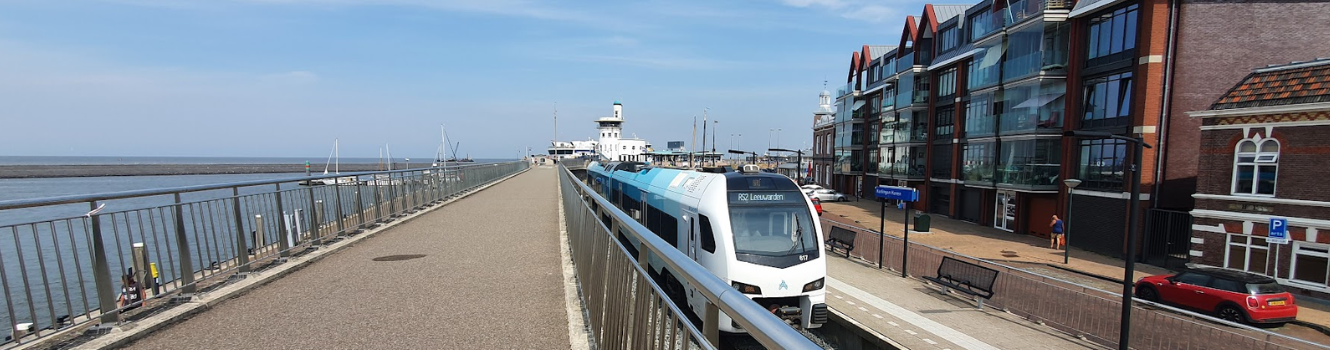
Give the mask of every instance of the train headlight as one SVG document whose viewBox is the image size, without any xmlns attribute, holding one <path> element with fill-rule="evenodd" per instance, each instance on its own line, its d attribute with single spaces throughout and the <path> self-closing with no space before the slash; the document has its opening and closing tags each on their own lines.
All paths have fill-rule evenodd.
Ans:
<svg viewBox="0 0 1330 350">
<path fill-rule="evenodd" d="M 744 294 L 762 294 L 761 290 L 759 287 L 735 281 L 733 281 L 732 286 L 737 290 Z"/>
<path fill-rule="evenodd" d="M 822 289 L 824 286 L 824 278 L 820 278 L 816 280 L 807 284 L 803 288 L 803 292 L 807 292 Z"/>
</svg>

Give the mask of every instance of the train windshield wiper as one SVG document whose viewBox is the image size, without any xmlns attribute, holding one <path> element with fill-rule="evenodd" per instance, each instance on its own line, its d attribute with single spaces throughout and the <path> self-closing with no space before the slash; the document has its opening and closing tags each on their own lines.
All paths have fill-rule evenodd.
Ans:
<svg viewBox="0 0 1330 350">
<path fill-rule="evenodd" d="M 792 246 L 789 252 L 791 253 L 795 252 L 796 248 L 801 252 L 805 249 L 804 243 L 802 239 L 802 235 L 803 231 L 802 226 L 800 225 L 798 217 L 793 215 L 791 216 L 794 228 L 795 228 L 792 237 L 798 244 Z"/>
</svg>

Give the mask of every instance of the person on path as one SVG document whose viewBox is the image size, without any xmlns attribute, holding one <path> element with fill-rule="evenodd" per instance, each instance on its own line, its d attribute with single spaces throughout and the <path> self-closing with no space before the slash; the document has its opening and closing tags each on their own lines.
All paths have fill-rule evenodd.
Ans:
<svg viewBox="0 0 1330 350">
<path fill-rule="evenodd" d="M 146 297 L 145 291 L 139 285 L 129 274 L 122 275 L 122 292 L 117 302 L 119 307 L 123 309 L 122 311 L 128 311 L 137 308 Z"/>
<path fill-rule="evenodd" d="M 1053 215 L 1050 225 L 1052 228 L 1052 234 L 1050 237 L 1050 248 L 1055 249 L 1063 249 L 1064 240 L 1062 236 L 1064 235 L 1063 222 L 1057 215 Z"/>
</svg>

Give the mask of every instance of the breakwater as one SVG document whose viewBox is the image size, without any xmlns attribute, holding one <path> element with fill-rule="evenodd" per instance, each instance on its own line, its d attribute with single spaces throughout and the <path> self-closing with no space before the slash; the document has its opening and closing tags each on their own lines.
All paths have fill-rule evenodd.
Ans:
<svg viewBox="0 0 1330 350">
<path fill-rule="evenodd" d="M 74 177 L 128 176 L 169 175 L 255 174 L 262 173 L 302 173 L 306 171 L 303 164 L 116 164 L 112 165 L 0 165 L 0 178 L 41 178 Z M 376 163 L 340 164 L 340 173 L 353 172 L 376 171 L 387 166 Z M 414 169 L 430 167 L 429 163 L 414 163 L 409 166 Z M 393 169 L 407 169 L 407 163 L 393 163 Z M 310 170 L 315 174 L 323 174 L 322 165 Z"/>
</svg>

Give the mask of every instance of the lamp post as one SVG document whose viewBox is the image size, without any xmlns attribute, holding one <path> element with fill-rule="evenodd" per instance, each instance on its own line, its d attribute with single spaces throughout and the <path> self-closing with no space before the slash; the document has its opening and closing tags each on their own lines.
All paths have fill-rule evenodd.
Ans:
<svg viewBox="0 0 1330 350">
<path fill-rule="evenodd" d="M 796 177 L 796 183 L 802 184 L 802 173 L 800 170 L 802 166 L 802 150 L 792 150 L 777 148 L 773 148 L 768 151 L 783 152 L 792 152 L 797 154 L 797 161 L 795 169 Z"/>
<path fill-rule="evenodd" d="M 1105 132 L 1071 131 L 1064 131 L 1063 137 L 1094 138 L 1109 138 L 1129 142 L 1134 144 L 1133 163 L 1130 169 L 1132 176 L 1130 191 L 1131 195 L 1129 199 L 1127 250 L 1125 259 L 1120 327 L 1119 350 L 1129 350 L 1130 316 L 1132 305 L 1132 300 L 1134 268 L 1138 230 L 1138 217 L 1140 189 L 1143 148 L 1149 147 L 1141 137 L 1127 137 Z"/>
<path fill-rule="evenodd" d="M 712 152 L 711 150 L 713 156 L 718 157 L 715 159 L 713 159 L 712 165 L 714 166 L 718 165 L 719 157 L 716 153 L 715 144 L 716 144 L 715 139 L 717 133 L 718 127 L 718 120 L 713 120 L 712 143 Z"/>
<path fill-rule="evenodd" d="M 404 158 L 404 159 L 406 163 L 406 168 L 404 168 L 408 170 L 410 169 L 409 164 L 409 158 Z"/>
<path fill-rule="evenodd" d="M 751 155 L 754 162 L 755 161 L 756 161 L 757 154 L 754 152 L 747 152 L 739 150 L 738 150 L 731 149 L 726 152 L 728 153 L 742 155 Z"/>
<path fill-rule="evenodd" d="M 1073 209 L 1072 202 L 1074 195 L 1074 189 L 1083 182 L 1077 179 L 1067 179 L 1063 182 L 1068 188 L 1068 204 L 1066 216 L 1066 223 L 1063 234 L 1064 246 L 1064 264 L 1069 264 L 1070 237 L 1069 234 L 1070 233 L 1071 213 Z"/>
</svg>

